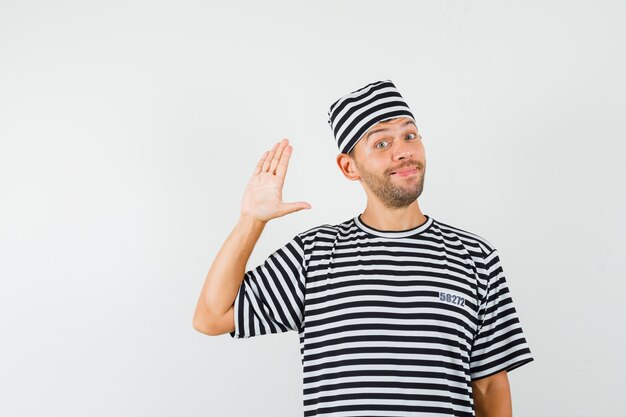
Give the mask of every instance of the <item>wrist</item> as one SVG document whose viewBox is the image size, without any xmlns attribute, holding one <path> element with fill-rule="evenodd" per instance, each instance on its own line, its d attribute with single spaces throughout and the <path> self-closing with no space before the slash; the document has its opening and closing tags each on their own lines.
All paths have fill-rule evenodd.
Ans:
<svg viewBox="0 0 626 417">
<path fill-rule="evenodd" d="M 263 228 L 267 222 L 267 221 L 260 220 L 251 216 L 251 215 L 240 214 L 239 221 L 239 223 L 246 226 Z"/>
</svg>

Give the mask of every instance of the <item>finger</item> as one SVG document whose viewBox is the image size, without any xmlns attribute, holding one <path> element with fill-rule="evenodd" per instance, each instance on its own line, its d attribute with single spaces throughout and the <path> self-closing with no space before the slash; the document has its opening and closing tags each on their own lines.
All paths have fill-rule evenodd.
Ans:
<svg viewBox="0 0 626 417">
<path fill-rule="evenodd" d="M 269 151 L 266 150 L 262 155 L 259 161 L 256 166 L 255 171 L 254 169 L 253 175 L 256 175 L 260 173 L 262 169 L 265 159 Z"/>
<path fill-rule="evenodd" d="M 271 161 L 278 145 L 278 143 L 277 142 L 269 152 L 264 162 L 262 169 L 263 172 L 267 172 L 269 169 Z"/>
<path fill-rule="evenodd" d="M 304 209 L 309 209 L 312 207 L 309 203 L 301 201 L 301 202 L 282 203 L 281 209 L 282 215 L 284 215 L 297 211 Z"/>
<path fill-rule="evenodd" d="M 282 157 L 283 152 L 285 148 L 288 144 L 288 139 L 284 139 L 280 141 L 279 146 L 271 162 L 269 172 L 273 174 L 275 173 L 276 168 Z"/>
<path fill-rule="evenodd" d="M 283 151 L 281 158 L 276 169 L 276 175 L 279 177 L 284 178 L 286 174 L 288 167 L 289 162 L 292 152 L 293 148 L 291 145 L 287 145 Z"/>
</svg>

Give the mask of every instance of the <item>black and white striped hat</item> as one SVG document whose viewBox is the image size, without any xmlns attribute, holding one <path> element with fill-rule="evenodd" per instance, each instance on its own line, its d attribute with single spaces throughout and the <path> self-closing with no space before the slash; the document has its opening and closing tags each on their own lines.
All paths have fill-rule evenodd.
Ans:
<svg viewBox="0 0 626 417">
<path fill-rule="evenodd" d="M 341 97 L 332 104 L 328 112 L 328 120 L 340 153 L 348 153 L 368 130 L 379 122 L 398 117 L 409 117 L 418 125 L 409 107 L 391 80 L 387 79 L 370 83 L 356 90 Z"/>
</svg>

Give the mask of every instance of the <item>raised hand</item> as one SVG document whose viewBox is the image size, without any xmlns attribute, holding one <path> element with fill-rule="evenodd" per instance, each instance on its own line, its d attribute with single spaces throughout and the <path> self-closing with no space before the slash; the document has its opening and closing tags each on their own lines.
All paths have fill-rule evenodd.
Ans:
<svg viewBox="0 0 626 417">
<path fill-rule="evenodd" d="M 287 203 L 282 201 L 282 190 L 292 150 L 287 139 L 283 139 L 274 145 L 272 149 L 264 152 L 256 167 L 243 195 L 240 215 L 266 222 L 270 220 L 299 210 L 311 208 L 310 204 L 304 201 Z"/>
</svg>

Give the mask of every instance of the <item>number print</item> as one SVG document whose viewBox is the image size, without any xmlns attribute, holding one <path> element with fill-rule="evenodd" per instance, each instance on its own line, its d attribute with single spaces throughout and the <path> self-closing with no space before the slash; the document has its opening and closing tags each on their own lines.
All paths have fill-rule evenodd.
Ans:
<svg viewBox="0 0 626 417">
<path fill-rule="evenodd" d="M 460 306 L 464 306 L 465 302 L 465 300 L 463 297 L 455 295 L 448 293 L 441 292 L 440 291 L 439 296 L 440 301 Z"/>
</svg>

